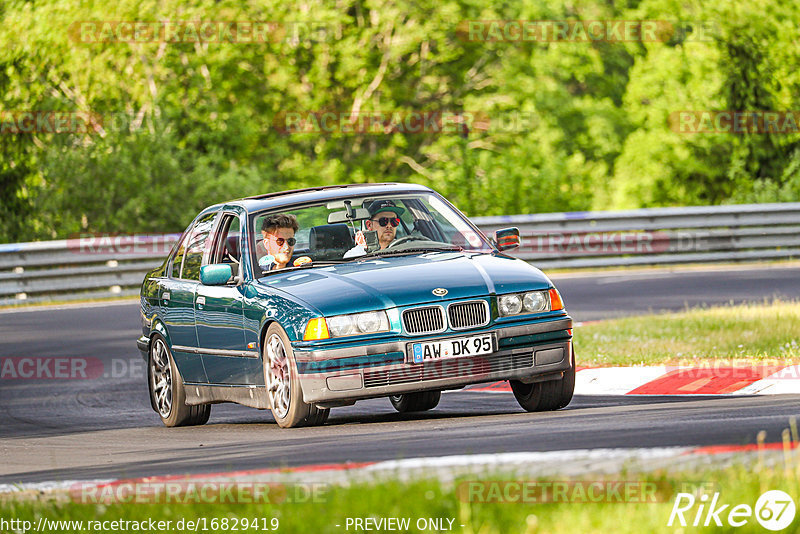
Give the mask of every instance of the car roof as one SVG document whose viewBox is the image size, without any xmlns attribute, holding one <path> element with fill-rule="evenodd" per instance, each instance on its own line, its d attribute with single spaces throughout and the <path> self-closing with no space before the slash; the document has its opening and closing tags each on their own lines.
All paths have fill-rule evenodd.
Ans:
<svg viewBox="0 0 800 534">
<path fill-rule="evenodd" d="M 334 200 L 356 196 L 365 196 L 382 194 L 432 192 L 430 188 L 418 184 L 402 183 L 372 183 L 366 184 L 333 185 L 277 192 L 244 198 L 224 203 L 224 205 L 237 205 L 242 207 L 248 212 L 252 213 L 267 209 L 328 200 Z"/>
</svg>

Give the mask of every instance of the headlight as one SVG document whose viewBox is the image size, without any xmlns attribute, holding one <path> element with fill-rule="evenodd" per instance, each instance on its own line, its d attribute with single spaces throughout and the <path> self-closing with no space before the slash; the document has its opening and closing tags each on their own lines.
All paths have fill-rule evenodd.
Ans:
<svg viewBox="0 0 800 534">
<path fill-rule="evenodd" d="M 368 333 L 373 333 L 381 330 L 381 326 L 386 330 L 388 326 L 388 321 L 384 322 L 383 320 L 386 316 L 385 312 L 370 312 L 356 315 L 356 320 L 358 328 L 361 332 Z"/>
<path fill-rule="evenodd" d="M 346 315 L 332 317 L 327 319 L 328 326 L 331 334 L 335 337 L 347 336 L 356 333 L 356 326 L 353 321 L 351 316 Z"/>
<path fill-rule="evenodd" d="M 522 309 L 522 300 L 519 295 L 515 294 L 507 295 L 500 296 L 498 301 L 499 311 L 501 316 L 506 316 L 519 314 Z"/>
<path fill-rule="evenodd" d="M 551 311 L 551 304 L 550 293 L 547 291 L 534 291 L 525 293 L 503 295 L 498 298 L 498 307 L 500 316 L 508 316 L 517 315 L 523 313 L 538 313 Z"/>
<path fill-rule="evenodd" d="M 332 337 L 339 337 L 380 332 L 389 330 L 389 324 L 388 317 L 385 311 L 376 311 L 357 314 L 343 315 L 327 318 L 327 323 Z"/>
<path fill-rule="evenodd" d="M 530 292 L 525 294 L 523 298 L 523 306 L 526 311 L 531 313 L 547 311 L 549 307 L 549 302 L 547 293 L 541 291 L 534 292 Z"/>
</svg>

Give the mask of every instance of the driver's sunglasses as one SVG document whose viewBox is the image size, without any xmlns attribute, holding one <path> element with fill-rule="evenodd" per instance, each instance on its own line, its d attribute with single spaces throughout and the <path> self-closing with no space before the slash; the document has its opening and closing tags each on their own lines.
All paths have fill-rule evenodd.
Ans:
<svg viewBox="0 0 800 534">
<path fill-rule="evenodd" d="M 400 221 L 399 218 L 394 218 L 382 217 L 378 219 L 372 219 L 376 222 L 382 227 L 387 226 L 387 224 L 391 224 L 391 226 L 396 227 L 398 226 Z"/>
<path fill-rule="evenodd" d="M 274 239 L 278 247 L 282 247 L 286 242 L 290 247 L 294 247 L 296 243 L 296 238 L 293 237 L 286 239 L 278 237 L 271 236 L 269 237 L 274 238 Z"/>
</svg>

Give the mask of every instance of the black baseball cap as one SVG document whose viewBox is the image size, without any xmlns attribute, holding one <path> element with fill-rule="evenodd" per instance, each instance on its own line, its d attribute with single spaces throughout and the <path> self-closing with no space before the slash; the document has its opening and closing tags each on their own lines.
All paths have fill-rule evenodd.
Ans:
<svg viewBox="0 0 800 534">
<path fill-rule="evenodd" d="M 367 209 L 371 217 L 378 213 L 386 211 L 393 212 L 399 217 L 405 212 L 404 208 L 396 206 L 392 200 L 386 199 L 382 199 L 380 200 L 376 200 L 370 203 L 367 207 Z"/>
</svg>

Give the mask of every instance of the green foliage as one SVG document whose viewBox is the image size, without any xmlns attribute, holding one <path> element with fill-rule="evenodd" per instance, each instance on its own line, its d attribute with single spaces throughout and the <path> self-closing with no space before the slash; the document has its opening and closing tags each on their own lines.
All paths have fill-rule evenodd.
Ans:
<svg viewBox="0 0 800 534">
<path fill-rule="evenodd" d="M 472 0 L 446 0 L 431 7 L 407 0 L 313 0 L 302 5 L 230 0 L 41 1 L 7 0 L 0 9 L 0 112 L 51 111 L 90 113 L 102 116 L 102 130 L 71 133 L 0 133 L 0 199 L 7 215 L 0 220 L 0 241 L 51 239 L 80 231 L 179 232 L 200 208 L 229 198 L 299 187 L 355 182 L 412 181 L 435 187 L 470 216 L 800 198 L 798 135 L 679 133 L 670 128 L 670 115 L 679 110 L 793 110 L 800 99 L 795 32 L 800 15 L 794 3 L 717 0 L 702 3 L 652 0 L 623 4 L 534 0 L 498 5 Z M 457 31 L 462 20 L 668 20 L 693 28 L 659 42 L 538 42 L 470 41 Z M 287 36 L 274 32 L 266 43 L 82 42 L 81 21 L 162 21 L 271 21 L 288 30 Z M 354 113 L 465 113 L 489 118 L 469 124 L 469 130 L 365 133 L 324 132 L 287 133 L 279 127 L 288 112 Z M 708 23 L 708 31 L 699 32 L 697 21 Z"/>
</svg>

